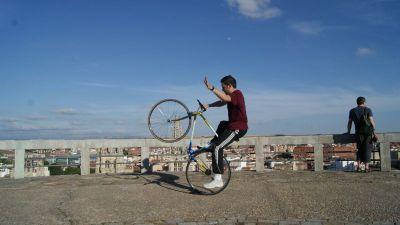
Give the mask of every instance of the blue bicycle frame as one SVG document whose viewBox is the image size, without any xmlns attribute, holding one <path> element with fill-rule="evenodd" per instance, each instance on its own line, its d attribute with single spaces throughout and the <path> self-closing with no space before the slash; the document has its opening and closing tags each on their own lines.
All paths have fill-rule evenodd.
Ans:
<svg viewBox="0 0 400 225">
<path fill-rule="evenodd" d="M 193 116 L 193 126 L 190 140 L 187 152 L 189 156 L 189 161 L 194 160 L 195 160 L 195 156 L 203 150 L 205 149 L 203 148 L 202 148 L 194 150 L 192 147 L 194 134 L 196 126 L 197 118 L 197 116 L 200 116 L 208 127 L 210 128 L 217 138 L 218 136 L 218 135 L 215 130 L 210 124 L 205 117 L 204 118 L 203 112 L 206 111 L 205 107 L 201 104 L 199 100 L 198 99 L 199 106 L 200 104 L 199 110 L 196 111 L 191 113 L 191 116 Z"/>
</svg>

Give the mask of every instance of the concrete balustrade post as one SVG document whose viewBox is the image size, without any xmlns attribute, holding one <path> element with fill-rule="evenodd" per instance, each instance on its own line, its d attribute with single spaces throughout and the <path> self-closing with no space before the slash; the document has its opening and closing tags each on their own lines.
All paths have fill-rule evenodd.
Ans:
<svg viewBox="0 0 400 225">
<path fill-rule="evenodd" d="M 262 172 L 265 170 L 264 163 L 265 165 L 265 160 L 263 148 L 263 145 L 260 137 L 258 137 L 256 141 L 255 149 L 256 157 L 256 172 Z"/>
<path fill-rule="evenodd" d="M 380 153 L 381 167 L 381 171 L 390 172 L 391 170 L 391 164 L 390 147 L 390 142 L 382 142 L 384 143 L 380 143 Z"/>
<path fill-rule="evenodd" d="M 314 144 L 314 171 L 319 172 L 317 171 L 322 171 L 324 170 L 323 165 L 323 144 L 319 143 L 315 143 L 317 144 Z"/>
<path fill-rule="evenodd" d="M 89 145 L 85 143 L 85 144 L 82 145 L 80 150 L 81 156 L 81 175 L 90 175 L 90 150 Z"/>
<path fill-rule="evenodd" d="M 19 179 L 24 178 L 25 172 L 25 148 L 24 144 L 20 141 L 17 141 L 15 145 L 15 152 L 14 171 L 14 177 L 15 179 Z"/>
</svg>

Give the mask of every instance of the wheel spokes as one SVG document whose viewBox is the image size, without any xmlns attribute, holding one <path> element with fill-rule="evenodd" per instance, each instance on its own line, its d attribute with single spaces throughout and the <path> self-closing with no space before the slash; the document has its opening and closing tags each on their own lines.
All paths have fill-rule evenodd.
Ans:
<svg viewBox="0 0 400 225">
<path fill-rule="evenodd" d="M 150 130 L 153 135 L 157 138 L 163 141 L 172 142 L 180 139 L 184 137 L 188 132 L 190 128 L 191 122 L 190 114 L 186 106 L 182 103 L 176 100 L 165 100 L 155 105 L 150 113 L 148 121 Z"/>
</svg>

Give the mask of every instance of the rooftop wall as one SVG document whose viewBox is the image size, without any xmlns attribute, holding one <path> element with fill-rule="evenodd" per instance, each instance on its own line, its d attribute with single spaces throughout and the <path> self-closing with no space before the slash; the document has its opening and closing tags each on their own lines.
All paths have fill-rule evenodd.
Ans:
<svg viewBox="0 0 400 225">
<path fill-rule="evenodd" d="M 14 176 L 16 179 L 24 177 L 24 171 L 25 149 L 49 149 L 64 148 L 79 149 L 81 152 L 81 175 L 86 175 L 90 174 L 90 148 L 121 148 L 129 146 L 141 147 L 142 172 L 146 172 L 146 161 L 148 164 L 149 152 L 149 148 L 154 147 L 178 147 L 187 146 L 189 139 L 184 139 L 175 143 L 164 143 L 154 139 L 145 139 L 98 139 L 76 140 L 10 140 L 0 141 L 0 150 L 9 150 L 11 149 L 15 151 L 15 169 Z M 254 145 L 256 154 L 256 171 L 260 172 L 264 170 L 264 166 L 263 147 L 267 145 L 281 144 L 290 145 L 294 145 L 309 144 L 314 146 L 314 159 L 315 171 L 323 171 L 323 144 L 340 144 L 355 143 L 356 139 L 355 135 L 345 134 L 334 134 L 332 135 L 276 136 L 247 136 L 243 138 L 238 142 L 233 143 L 232 145 Z M 378 134 L 380 145 L 381 171 L 391 171 L 390 147 L 390 143 L 395 142 L 400 142 L 400 133 L 383 133 Z M 205 145 L 210 139 L 210 137 L 198 137 L 193 139 L 193 145 Z"/>
</svg>

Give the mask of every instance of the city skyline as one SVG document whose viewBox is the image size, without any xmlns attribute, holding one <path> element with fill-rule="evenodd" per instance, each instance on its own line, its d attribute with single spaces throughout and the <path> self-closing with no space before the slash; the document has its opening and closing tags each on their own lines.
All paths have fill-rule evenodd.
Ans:
<svg viewBox="0 0 400 225">
<path fill-rule="evenodd" d="M 366 97 L 368 106 L 373 110 L 378 132 L 400 132 L 400 121 L 396 118 L 400 111 L 399 73 L 400 69 L 400 1 L 386 0 L 291 1 L 287 0 L 237 0 L 168 2 L 159 0 L 143 1 L 95 2 L 70 1 L 56 2 L 44 0 L 40 1 L 1 1 L 0 6 L 0 76 L 2 83 L 0 90 L 0 139 L 63 139 L 151 137 L 146 124 L 148 112 L 153 104 L 164 98 L 175 98 L 184 102 L 192 110 L 196 110 L 196 98 L 208 104 L 217 98 L 203 86 L 204 75 L 219 89 L 221 77 L 230 73 L 238 79 L 238 88 L 244 93 L 249 119 L 249 135 L 302 134 L 329 134 L 346 132 L 349 109 L 355 107 L 358 95 Z M 227 119 L 226 107 L 207 111 L 206 115 L 215 127 L 220 120 Z M 200 125 L 197 135 L 211 135 L 204 125 Z"/>
</svg>

